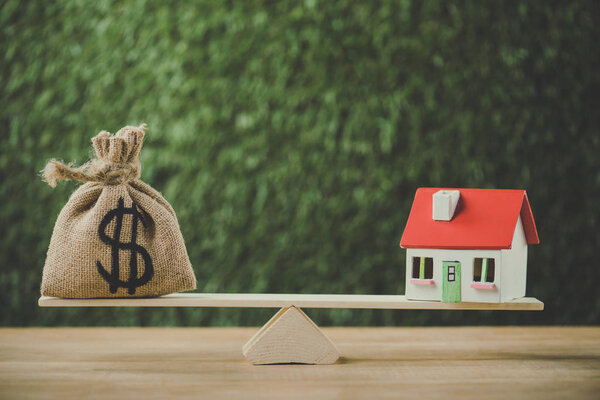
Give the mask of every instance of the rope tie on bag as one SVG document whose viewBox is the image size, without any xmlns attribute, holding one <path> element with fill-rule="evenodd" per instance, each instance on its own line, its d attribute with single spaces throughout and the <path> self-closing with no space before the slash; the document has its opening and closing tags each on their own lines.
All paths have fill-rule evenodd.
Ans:
<svg viewBox="0 0 600 400">
<path fill-rule="evenodd" d="M 54 159 L 50 160 L 42 172 L 43 179 L 52 187 L 56 187 L 58 180 L 75 180 L 81 182 L 98 182 L 108 185 L 117 185 L 141 178 L 141 164 L 138 158 L 147 125 L 143 124 L 138 127 L 128 126 L 119 130 L 113 137 L 108 131 L 102 131 L 91 140 L 97 157 L 78 167 L 74 167 L 71 163 L 67 164 Z"/>
</svg>

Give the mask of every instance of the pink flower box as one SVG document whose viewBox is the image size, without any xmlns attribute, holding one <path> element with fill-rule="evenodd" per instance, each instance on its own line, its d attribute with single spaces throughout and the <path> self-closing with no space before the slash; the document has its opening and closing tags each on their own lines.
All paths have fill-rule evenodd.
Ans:
<svg viewBox="0 0 600 400">
<path fill-rule="evenodd" d="M 434 283 L 433 279 L 411 279 L 411 284 L 420 285 L 434 285 Z"/>
<path fill-rule="evenodd" d="M 496 286 L 494 283 L 480 282 L 473 282 L 472 284 L 471 282 L 470 288 L 481 289 L 491 290 L 496 288 Z"/>
</svg>

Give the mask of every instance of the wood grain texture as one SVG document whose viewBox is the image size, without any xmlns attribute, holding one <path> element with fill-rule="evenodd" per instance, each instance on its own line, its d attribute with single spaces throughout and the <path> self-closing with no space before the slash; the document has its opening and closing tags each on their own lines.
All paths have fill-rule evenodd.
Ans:
<svg viewBox="0 0 600 400">
<path fill-rule="evenodd" d="M 432 301 L 421 301 L 407 300 L 404 295 L 355 295 L 333 294 L 255 294 L 233 293 L 177 293 L 154 298 L 100 299 L 65 299 L 53 297 L 41 297 L 37 303 L 42 307 L 239 307 L 262 308 L 280 308 L 293 306 L 303 308 L 342 308 L 365 309 L 403 309 L 470 310 L 525 310 L 534 311 L 543 310 L 544 304 L 535 298 L 526 297 L 503 303 L 447 303 Z"/>
<path fill-rule="evenodd" d="M 243 355 L 251 362 L 256 365 L 291 363 L 316 364 L 320 365 L 333 364 L 338 359 L 340 355 L 335 345 L 321 330 L 302 310 L 295 307 L 287 307 L 282 309 L 271 318 L 242 348 Z"/>
<path fill-rule="evenodd" d="M 276 365 L 254 366 L 243 358 L 239 347 L 255 333 L 256 328 L 60 328 L 0 329 L 0 399 L 157 399 L 172 398 L 195 399 L 249 398 L 272 399 L 358 399 L 362 398 L 475 399 L 597 399 L 600 392 L 600 328 L 528 327 L 455 327 L 451 328 L 323 328 L 324 332 L 336 343 L 343 357 L 334 365 Z"/>
</svg>

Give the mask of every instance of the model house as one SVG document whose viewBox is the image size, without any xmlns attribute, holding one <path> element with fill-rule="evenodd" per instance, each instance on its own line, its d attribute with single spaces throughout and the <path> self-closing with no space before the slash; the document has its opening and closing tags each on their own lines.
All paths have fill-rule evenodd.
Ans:
<svg viewBox="0 0 600 400">
<path fill-rule="evenodd" d="M 540 243 L 529 202 L 525 190 L 463 189 L 418 188 L 400 244 L 406 250 L 406 297 L 411 300 L 434 300 L 446 302 L 503 302 L 525 296 L 527 269 L 527 245 Z"/>
</svg>

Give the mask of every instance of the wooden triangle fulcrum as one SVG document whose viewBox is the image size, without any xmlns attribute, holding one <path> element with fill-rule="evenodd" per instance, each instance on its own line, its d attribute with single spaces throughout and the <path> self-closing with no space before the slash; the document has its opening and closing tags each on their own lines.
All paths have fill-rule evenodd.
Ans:
<svg viewBox="0 0 600 400">
<path fill-rule="evenodd" d="M 335 345 L 300 308 L 291 306 L 280 309 L 243 347 L 243 355 L 254 364 L 285 364 L 290 363 L 313 364 L 334 364 L 340 355 Z"/>
</svg>

